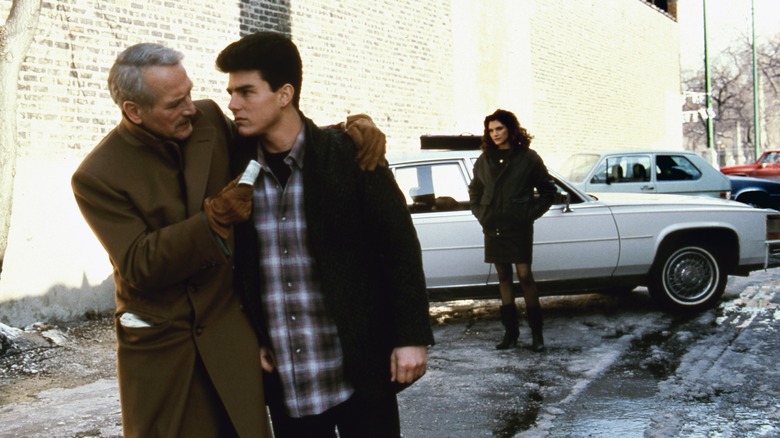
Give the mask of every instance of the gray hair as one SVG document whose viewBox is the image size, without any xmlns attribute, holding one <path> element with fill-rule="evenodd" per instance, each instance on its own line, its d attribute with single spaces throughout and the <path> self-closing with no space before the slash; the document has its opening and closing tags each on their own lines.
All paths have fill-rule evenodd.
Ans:
<svg viewBox="0 0 780 438">
<path fill-rule="evenodd" d="M 143 68 L 153 66 L 173 66 L 179 64 L 183 58 L 183 54 L 177 51 L 158 44 L 148 43 L 142 43 L 131 46 L 119 54 L 109 73 L 108 80 L 108 85 L 111 96 L 115 103 L 121 107 L 122 103 L 126 101 L 132 101 L 144 107 L 148 108 L 154 105 L 156 97 L 148 88 L 143 76 Z"/>
</svg>

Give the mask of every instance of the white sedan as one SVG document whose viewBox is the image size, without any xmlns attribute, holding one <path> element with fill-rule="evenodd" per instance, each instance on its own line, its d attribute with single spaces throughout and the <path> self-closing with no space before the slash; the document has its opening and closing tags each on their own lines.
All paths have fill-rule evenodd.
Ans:
<svg viewBox="0 0 780 438">
<path fill-rule="evenodd" d="M 736 202 L 700 197 L 661 195 L 603 194 L 597 199 L 578 189 L 551 171 L 558 189 L 557 202 L 535 223 L 533 271 L 542 293 L 547 295 L 593 291 L 631 290 L 637 286 L 646 286 L 657 301 L 670 310 L 700 310 L 714 305 L 723 293 L 728 275 L 747 275 L 752 271 L 779 265 L 774 256 L 780 245 L 780 218 L 777 211 L 758 209 Z M 484 287 L 498 283 L 493 265 L 484 263 L 482 230 L 470 211 L 467 187 L 479 151 L 421 151 L 403 155 L 388 155 L 390 166 L 401 190 L 405 194 L 422 247 L 426 279 L 432 300 L 473 297 L 498 296 L 497 290 Z"/>
<path fill-rule="evenodd" d="M 732 189 L 730 180 L 718 170 L 696 153 L 688 151 L 648 150 L 622 150 L 599 153 L 579 153 L 571 155 L 559 169 L 559 173 L 576 187 L 588 193 L 618 192 L 660 194 L 697 195 L 728 199 Z"/>
</svg>

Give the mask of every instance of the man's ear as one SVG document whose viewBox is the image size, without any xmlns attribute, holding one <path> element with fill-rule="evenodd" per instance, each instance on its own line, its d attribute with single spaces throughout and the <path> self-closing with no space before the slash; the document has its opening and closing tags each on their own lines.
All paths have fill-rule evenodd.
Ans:
<svg viewBox="0 0 780 438">
<path fill-rule="evenodd" d="M 284 107 L 290 105 L 293 100 L 295 89 L 291 84 L 287 83 L 280 87 L 277 91 L 278 96 L 278 100 L 280 107 Z"/>
<path fill-rule="evenodd" d="M 141 108 L 137 103 L 130 101 L 124 101 L 122 104 L 122 109 L 124 113 L 130 121 L 136 124 L 142 124 L 141 113 L 142 112 Z"/>
</svg>

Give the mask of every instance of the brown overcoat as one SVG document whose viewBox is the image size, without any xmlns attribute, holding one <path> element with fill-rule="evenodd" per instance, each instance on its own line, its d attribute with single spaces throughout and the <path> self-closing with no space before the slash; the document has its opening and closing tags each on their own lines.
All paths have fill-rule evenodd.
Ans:
<svg viewBox="0 0 780 438">
<path fill-rule="evenodd" d="M 218 106 L 213 101 L 198 101 L 199 116 L 190 139 L 179 148 L 171 142 L 162 142 L 124 119 L 86 158 L 73 175 L 72 184 L 77 202 L 86 220 L 108 253 L 114 272 L 116 299 L 118 375 L 125 437 L 219 436 L 219 417 L 227 414 L 240 437 L 267 437 L 268 426 L 264 403 L 257 336 L 243 310 L 238 296 L 233 289 L 233 240 L 224 243 L 212 233 L 202 210 L 203 199 L 218 193 L 231 179 L 228 157 L 235 131 Z M 151 323 L 152 327 L 125 327 L 117 320 L 128 311 Z"/>
</svg>

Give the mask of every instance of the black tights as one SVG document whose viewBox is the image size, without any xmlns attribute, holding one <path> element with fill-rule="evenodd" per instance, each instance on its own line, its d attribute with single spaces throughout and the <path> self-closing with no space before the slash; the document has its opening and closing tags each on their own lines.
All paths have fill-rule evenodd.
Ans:
<svg viewBox="0 0 780 438">
<path fill-rule="evenodd" d="M 538 291 L 533 275 L 530 264 L 522 263 L 514 265 L 517 274 L 519 285 L 523 293 L 526 307 L 540 307 Z M 515 295 L 513 287 L 513 279 L 512 264 L 495 264 L 499 282 L 499 288 L 502 304 L 506 305 L 515 303 Z"/>
</svg>

